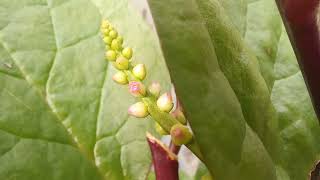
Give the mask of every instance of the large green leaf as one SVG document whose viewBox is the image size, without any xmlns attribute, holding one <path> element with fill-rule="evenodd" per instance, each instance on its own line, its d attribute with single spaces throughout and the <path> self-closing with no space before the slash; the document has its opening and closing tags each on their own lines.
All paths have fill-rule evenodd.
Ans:
<svg viewBox="0 0 320 180">
<path fill-rule="evenodd" d="M 320 151 L 317 140 L 320 129 L 316 124 L 315 117 L 306 88 L 300 75 L 295 73 L 299 70 L 274 2 L 265 0 L 255 1 L 219 0 L 187 0 L 165 1 L 148 0 L 152 12 L 161 45 L 179 97 L 184 106 L 208 168 L 216 179 L 280 179 L 306 179 L 318 157 Z M 242 123 L 246 124 L 246 133 L 243 143 L 233 149 L 242 154 L 238 161 L 226 161 L 225 158 L 235 157 L 226 153 L 230 151 L 230 144 L 238 144 L 239 137 L 227 138 L 237 130 L 227 126 L 230 122 L 239 127 Z M 297 75 L 289 80 L 278 80 L 287 74 L 291 75 Z M 303 151 L 307 153 L 306 158 L 296 159 Z M 228 101 L 241 106 L 229 106 Z M 224 94 L 213 90 L 215 89 L 223 90 Z M 179 7 L 178 11 L 169 7 Z M 228 80 L 223 85 L 220 81 Z M 231 101 L 230 97 L 237 97 Z M 234 111 L 241 113 L 234 115 Z M 224 154 L 217 153 L 224 150 Z"/>
<path fill-rule="evenodd" d="M 135 52 L 134 60 L 145 63 L 150 71 L 154 71 L 146 81 L 159 80 L 165 90 L 169 90 L 170 80 L 153 31 L 143 20 L 141 15 L 132 8 L 127 0 L 111 0 L 107 1 L 91 0 L 21 0 L 17 1 L 4 0 L 0 2 L 0 97 L 0 146 L 1 158 L 0 179 L 102 179 L 145 179 L 150 165 L 149 150 L 145 140 L 145 134 L 146 130 L 153 131 L 153 122 L 149 120 L 138 120 L 127 115 L 127 109 L 134 100 L 127 92 L 127 88 L 117 85 L 110 78 L 115 71 L 104 59 L 104 48 L 99 31 L 102 18 L 107 18 L 113 23 L 125 40 L 125 45 L 133 46 Z"/>
</svg>

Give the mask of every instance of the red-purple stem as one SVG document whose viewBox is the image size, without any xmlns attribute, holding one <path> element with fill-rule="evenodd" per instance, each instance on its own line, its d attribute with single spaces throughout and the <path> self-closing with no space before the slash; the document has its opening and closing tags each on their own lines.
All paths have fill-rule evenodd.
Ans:
<svg viewBox="0 0 320 180">
<path fill-rule="evenodd" d="M 301 68 L 308 86 L 309 91 L 311 95 L 314 107 L 319 119 L 320 119 L 320 35 L 318 21 L 318 14 L 319 4 L 320 0 L 276 0 L 280 11 L 288 32 L 291 42 L 293 46 Z"/>
<path fill-rule="evenodd" d="M 181 146 L 176 146 L 175 143 L 174 145 L 172 141 L 170 141 L 169 150 L 175 154 L 178 155 L 179 152 L 181 148 Z"/>
<path fill-rule="evenodd" d="M 157 180 L 179 180 L 178 171 L 178 162 L 176 154 L 175 154 L 168 149 L 163 143 L 151 135 L 151 134 L 147 133 L 147 140 L 151 151 L 156 177 Z"/>
</svg>

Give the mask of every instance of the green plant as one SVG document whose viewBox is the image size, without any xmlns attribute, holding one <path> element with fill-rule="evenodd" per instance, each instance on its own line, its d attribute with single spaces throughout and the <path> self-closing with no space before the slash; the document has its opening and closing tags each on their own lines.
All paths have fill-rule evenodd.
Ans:
<svg viewBox="0 0 320 180">
<path fill-rule="evenodd" d="M 147 179 L 152 158 L 146 138 L 147 131 L 157 138 L 170 132 L 172 125 L 189 123 L 193 133 L 193 139 L 186 144 L 204 163 L 209 170 L 199 174 L 219 180 L 306 180 L 319 159 L 319 141 L 320 129 L 298 65 L 275 3 L 268 0 L 255 1 L 217 0 L 148 0 L 149 9 L 152 15 L 154 26 L 150 26 L 134 7 L 134 3 L 128 0 L 24 0 L 14 1 L 0 0 L 0 179 L 109 179 Z M 160 84 L 162 93 L 171 91 L 172 84 L 184 110 L 169 113 L 172 104 L 158 102 Z M 102 33 L 100 26 L 103 19 L 109 20 L 114 29 L 104 28 Z M 134 80 L 139 91 L 128 92 L 128 84 Z M 129 113 L 140 118 L 128 116 L 128 108 L 134 104 Z M 139 63 L 135 71 L 132 63 Z M 177 168 L 175 158 L 171 165 Z M 102 38 L 102 34 L 109 35 Z"/>
</svg>

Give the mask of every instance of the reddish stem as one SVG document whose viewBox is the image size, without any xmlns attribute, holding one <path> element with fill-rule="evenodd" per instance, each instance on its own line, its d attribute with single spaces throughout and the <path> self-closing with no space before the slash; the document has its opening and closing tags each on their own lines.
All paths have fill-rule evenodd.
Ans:
<svg viewBox="0 0 320 180">
<path fill-rule="evenodd" d="M 293 46 L 301 68 L 303 71 L 305 79 L 307 83 L 318 118 L 320 117 L 320 53 L 320 35 L 318 22 L 319 0 L 276 0 L 284 21 Z"/>
<path fill-rule="evenodd" d="M 177 155 L 178 155 L 179 152 L 181 148 L 181 146 L 177 146 L 174 144 L 173 143 L 171 140 L 170 143 L 169 147 L 170 151 Z"/>
<path fill-rule="evenodd" d="M 178 162 L 176 154 L 175 154 L 168 149 L 163 143 L 151 135 L 151 134 L 147 133 L 147 139 L 151 152 L 154 166 L 155 170 L 156 178 L 158 180 L 177 180 L 179 179 L 178 172 Z"/>
</svg>

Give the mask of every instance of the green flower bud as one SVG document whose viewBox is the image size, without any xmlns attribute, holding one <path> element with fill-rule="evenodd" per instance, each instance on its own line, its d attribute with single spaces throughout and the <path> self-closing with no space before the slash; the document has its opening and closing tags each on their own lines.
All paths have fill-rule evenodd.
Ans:
<svg viewBox="0 0 320 180">
<path fill-rule="evenodd" d="M 135 77 L 141 80 L 143 80 L 146 76 L 146 69 L 144 64 L 138 64 L 133 68 L 132 72 Z"/>
<path fill-rule="evenodd" d="M 131 59 L 133 52 L 132 48 L 127 47 L 122 50 L 122 55 L 128 59 Z"/>
<path fill-rule="evenodd" d="M 127 70 L 129 67 L 129 60 L 122 56 L 119 56 L 116 60 L 114 65 L 117 69 L 122 70 Z"/>
<path fill-rule="evenodd" d="M 170 132 L 171 138 L 173 143 L 178 146 L 189 143 L 192 139 L 193 135 L 192 134 L 188 128 L 189 127 L 180 124 L 176 124 L 171 128 Z"/>
<path fill-rule="evenodd" d="M 103 39 L 104 42 L 109 45 L 112 43 L 112 38 L 108 37 L 110 36 L 105 36 Z"/>
<path fill-rule="evenodd" d="M 148 109 L 146 105 L 142 102 L 138 102 L 134 104 L 129 107 L 128 112 L 129 115 L 139 118 L 143 118 L 149 115 Z"/>
<path fill-rule="evenodd" d="M 161 88 L 160 84 L 157 82 L 153 82 L 152 84 L 148 86 L 148 92 L 155 97 L 158 98 L 160 94 Z"/>
<path fill-rule="evenodd" d="M 119 84 L 123 84 L 123 85 L 128 83 L 128 81 L 127 76 L 124 72 L 121 71 L 117 72 L 117 73 L 113 75 L 112 79 L 117 83 Z"/>
<path fill-rule="evenodd" d="M 167 135 L 170 133 L 167 133 L 156 121 L 155 126 L 155 128 L 157 132 L 161 135 Z"/>
<path fill-rule="evenodd" d="M 116 39 L 119 43 L 120 44 L 122 45 L 123 43 L 123 37 L 119 35 Z"/>
<path fill-rule="evenodd" d="M 157 105 L 160 110 L 165 112 L 169 112 L 171 111 L 173 107 L 173 103 L 172 98 L 170 94 L 171 93 L 166 93 L 162 95 L 158 98 L 157 103 Z"/>
<path fill-rule="evenodd" d="M 176 119 L 182 124 L 186 125 L 187 123 L 187 121 L 182 111 L 178 108 L 173 112 L 171 113 L 174 118 Z"/>
<path fill-rule="evenodd" d="M 129 83 L 129 91 L 133 96 L 138 97 L 144 97 L 146 95 L 146 91 L 145 87 L 141 82 L 133 81 Z"/>
<path fill-rule="evenodd" d="M 112 50 L 108 50 L 105 54 L 107 60 L 111 61 L 115 61 L 117 56 L 116 52 Z"/>
<path fill-rule="evenodd" d="M 115 40 L 112 40 L 111 44 L 111 48 L 114 50 L 120 50 L 122 47 L 118 40 L 117 39 L 113 39 Z"/>
<path fill-rule="evenodd" d="M 112 29 L 109 33 L 109 36 L 113 39 L 114 39 L 118 36 L 118 32 L 117 31 L 113 29 L 113 31 Z"/>
</svg>

